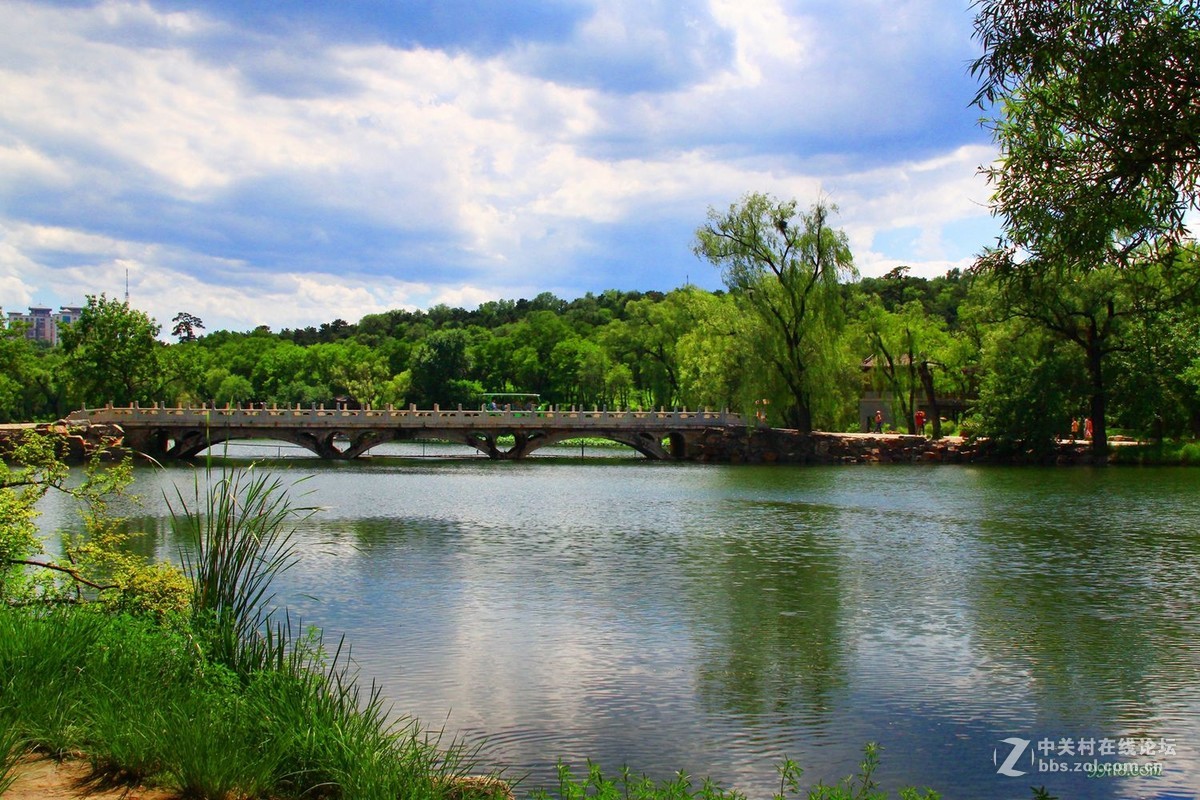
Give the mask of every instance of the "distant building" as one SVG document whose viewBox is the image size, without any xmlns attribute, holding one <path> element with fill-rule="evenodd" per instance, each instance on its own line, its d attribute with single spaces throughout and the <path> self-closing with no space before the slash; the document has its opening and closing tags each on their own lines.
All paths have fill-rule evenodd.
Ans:
<svg viewBox="0 0 1200 800">
<path fill-rule="evenodd" d="M 59 342 L 60 334 L 63 327 L 76 321 L 82 312 L 82 307 L 70 307 L 62 306 L 56 314 L 50 307 L 30 307 L 28 313 L 16 312 L 8 312 L 8 323 L 10 327 L 17 322 L 27 325 L 25 332 L 26 338 L 37 341 L 44 341 L 55 347 Z"/>
</svg>

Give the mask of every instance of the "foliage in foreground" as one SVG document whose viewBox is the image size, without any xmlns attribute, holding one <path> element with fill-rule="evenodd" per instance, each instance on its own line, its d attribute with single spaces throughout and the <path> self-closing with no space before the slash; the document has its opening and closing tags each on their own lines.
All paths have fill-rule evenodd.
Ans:
<svg viewBox="0 0 1200 800">
<path fill-rule="evenodd" d="M 0 790 L 11 781 L 16 760 L 29 747 L 56 756 L 85 752 L 99 781 L 156 780 L 195 798 L 273 797 L 439 798 L 446 794 L 445 778 L 467 768 L 471 754 L 457 742 L 446 747 L 412 720 L 392 721 L 377 686 L 363 691 L 341 644 L 329 655 L 318 632 L 300 633 L 287 616 L 275 618 L 270 611 L 272 578 L 292 564 L 291 524 L 309 510 L 296 508 L 278 479 L 252 472 L 206 473 L 192 504 L 175 513 L 175 525 L 195 537 L 195 557 L 187 560 L 187 582 L 173 566 L 145 564 L 121 553 L 121 538 L 104 502 L 128 484 L 129 465 L 93 462 L 81 487 L 73 485 L 51 438 L 23 446 L 23 466 L 5 467 L 0 484 L 0 543 L 6 547 L 0 555 Z M 45 559 L 34 522 L 37 501 L 49 491 L 64 491 L 83 501 L 88 534 L 66 541 L 62 565 Z M 154 581 L 172 576 L 169 608 Z M 123 577 L 140 576 L 135 588 L 156 590 L 138 594 Z"/>
<path fill-rule="evenodd" d="M 121 531 L 121 521 L 110 512 L 110 501 L 122 495 L 133 477 L 129 460 L 113 461 L 102 448 L 91 453 L 81 481 L 72 481 L 64 459 L 67 446 L 65 438 L 30 432 L 9 444 L 8 461 L 0 461 L 0 603 L 50 603 L 98 601 L 111 610 L 153 614 L 162 617 L 183 611 L 187 604 L 187 587 L 179 570 L 166 564 L 150 564 L 124 551 L 127 535 Z M 54 560 L 45 552 L 36 524 L 38 503 L 51 491 L 66 495 L 78 505 L 87 532 L 81 536 L 64 535 L 62 557 Z"/>
<path fill-rule="evenodd" d="M 86 752 L 98 778 L 115 781 L 156 779 L 189 796 L 208 798 L 272 795 L 287 797 L 440 798 L 439 776 L 456 772 L 470 763 L 460 745 L 443 749 L 413 721 L 389 722 L 377 690 L 363 700 L 342 654 L 326 658 L 316 637 L 294 641 L 281 668 L 260 670 L 243 679 L 199 649 L 187 627 L 165 628 L 148 620 L 78 608 L 39 609 L 0 608 L 0 674 L 8 676 L 0 702 L 0 717 L 11 720 L 9 737 L 57 757 L 70 752 Z"/>
</svg>

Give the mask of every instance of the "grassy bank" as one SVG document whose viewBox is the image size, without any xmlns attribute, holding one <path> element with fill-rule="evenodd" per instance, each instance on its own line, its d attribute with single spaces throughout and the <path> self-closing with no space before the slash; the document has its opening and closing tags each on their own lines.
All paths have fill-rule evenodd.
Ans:
<svg viewBox="0 0 1200 800">
<path fill-rule="evenodd" d="M 56 756 L 84 753 L 98 779 L 112 782 L 150 781 L 176 789 L 184 796 L 205 798 L 260 797 L 440 798 L 446 794 L 444 776 L 461 773 L 471 763 L 462 747 L 442 747 L 413 721 L 390 722 L 376 692 L 361 693 L 339 658 L 324 656 L 316 639 L 305 639 L 289 649 L 282 661 L 242 674 L 212 659 L 187 626 L 168 626 L 127 616 L 114 616 L 78 608 L 0 609 L 0 675 L 4 675 L 2 718 L 8 731 L 10 763 L 20 749 L 30 748 Z"/>
<path fill-rule="evenodd" d="M 1200 442 L 1185 442 L 1175 441 L 1149 444 L 1127 445 L 1113 448 L 1109 463 L 1152 466 L 1200 466 Z"/>
</svg>

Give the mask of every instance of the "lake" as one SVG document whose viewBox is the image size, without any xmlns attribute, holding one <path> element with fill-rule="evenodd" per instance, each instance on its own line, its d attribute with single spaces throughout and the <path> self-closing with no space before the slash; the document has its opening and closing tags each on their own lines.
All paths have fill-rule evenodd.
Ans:
<svg viewBox="0 0 1200 800">
<path fill-rule="evenodd" d="M 879 742 L 883 787 L 929 786 L 949 798 L 1028 798 L 1033 785 L 1064 797 L 1195 797 L 1200 772 L 1200 470 L 1135 468 L 1022 468 L 947 466 L 762 467 L 655 463 L 614 451 L 565 449 L 521 462 L 387 456 L 340 464 L 288 457 L 266 465 L 292 484 L 299 502 L 323 509 L 301 525 L 302 559 L 278 584 L 280 602 L 333 637 L 345 634 L 365 680 L 375 679 L 397 712 L 481 745 L 480 758 L 525 778 L 522 789 L 551 784 L 559 757 L 581 770 L 589 757 L 615 775 L 621 765 L 663 779 L 680 770 L 765 798 L 778 788 L 777 767 L 786 756 L 804 767 L 803 785 L 836 781 L 856 771 L 866 741 Z M 202 468 L 138 469 L 136 488 L 145 506 L 130 511 L 142 552 L 176 557 L 164 495 L 189 487 Z M 1088 778 L 1081 770 L 1093 762 L 1157 764 L 1162 776 Z M 74 524 L 61 499 L 46 502 L 45 530 Z M 242 454 L 285 454 L 270 447 Z"/>
</svg>

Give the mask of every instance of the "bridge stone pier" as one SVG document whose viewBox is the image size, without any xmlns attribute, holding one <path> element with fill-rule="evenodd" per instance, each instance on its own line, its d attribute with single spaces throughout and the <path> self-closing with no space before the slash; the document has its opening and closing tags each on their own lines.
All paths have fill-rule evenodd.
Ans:
<svg viewBox="0 0 1200 800">
<path fill-rule="evenodd" d="M 85 428 L 90 425 L 117 426 L 123 434 L 122 446 L 159 460 L 191 458 L 213 445 L 232 440 L 273 440 L 293 443 L 325 459 L 353 459 L 388 441 L 443 440 L 470 445 L 493 459 L 520 459 L 542 447 L 578 437 L 598 437 L 628 445 L 652 460 L 687 460 L 694 457 L 706 432 L 745 430 L 741 416 L 727 412 L 698 411 L 466 410 L 371 409 L 277 408 L 171 408 L 163 406 L 144 408 L 137 407 L 85 409 L 72 413 L 65 422 Z M 503 436 L 512 436 L 515 444 L 506 448 L 497 443 Z"/>
</svg>

